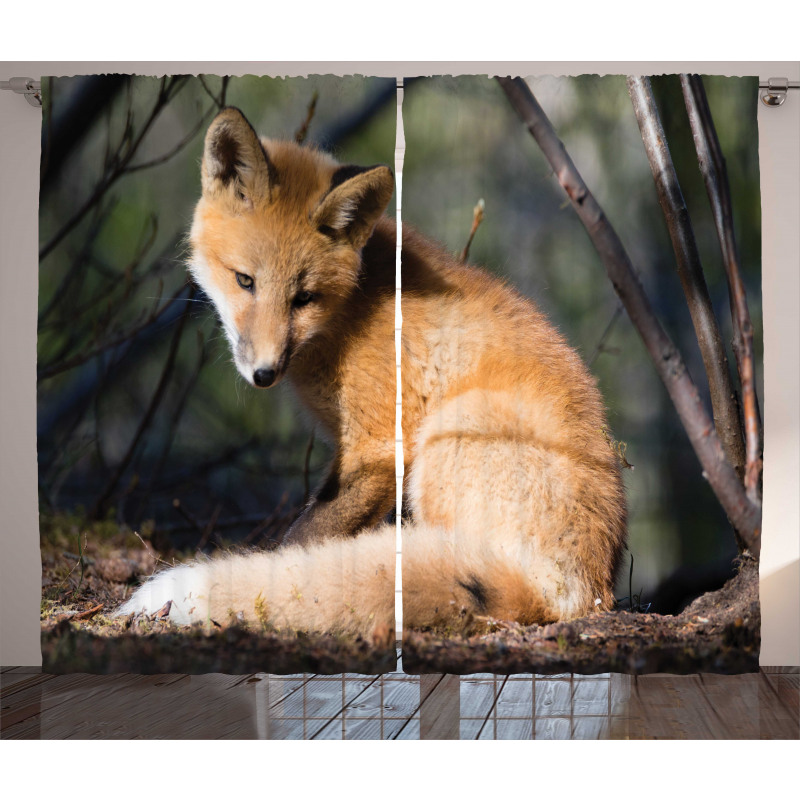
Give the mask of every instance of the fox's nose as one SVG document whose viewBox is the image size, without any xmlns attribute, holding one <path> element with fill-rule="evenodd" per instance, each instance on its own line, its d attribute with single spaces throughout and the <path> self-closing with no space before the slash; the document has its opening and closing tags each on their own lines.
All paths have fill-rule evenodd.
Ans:
<svg viewBox="0 0 800 800">
<path fill-rule="evenodd" d="M 274 369 L 267 369 L 259 368 L 253 372 L 253 380 L 256 386 L 263 388 L 269 387 L 275 382 L 276 372 Z"/>
</svg>

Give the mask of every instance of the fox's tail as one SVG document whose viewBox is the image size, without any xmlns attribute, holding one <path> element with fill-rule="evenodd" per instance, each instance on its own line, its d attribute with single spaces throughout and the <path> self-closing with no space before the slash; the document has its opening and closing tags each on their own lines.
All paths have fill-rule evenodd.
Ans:
<svg viewBox="0 0 800 800">
<path fill-rule="evenodd" d="M 432 629 L 447 633 L 465 633 L 485 632 L 487 620 L 514 621 L 525 625 L 550 623 L 563 617 L 565 609 L 547 599 L 547 578 L 542 575 L 542 560 L 532 559 L 530 549 L 523 543 L 513 552 L 492 542 L 488 537 L 481 540 L 440 528 L 412 526 L 403 537 L 402 561 L 403 617 L 405 629 Z"/>
<path fill-rule="evenodd" d="M 156 574 L 121 607 L 116 614 L 156 613 L 170 601 L 169 618 L 180 624 L 211 621 L 223 625 L 239 619 L 259 623 L 272 629 L 351 634 L 374 638 L 377 631 L 394 631 L 395 528 L 386 525 L 352 538 L 332 539 L 308 547 L 292 546 L 275 551 L 239 554 L 183 565 Z M 562 596 L 548 598 L 548 577 L 542 574 L 542 562 L 523 548 L 518 552 L 435 528 L 411 526 L 404 529 L 402 569 L 404 627 L 412 629 L 430 629 L 453 633 L 485 631 L 487 619 L 515 621 L 524 624 L 543 624 L 590 610 L 563 606 L 569 587 L 550 592 Z"/>
<path fill-rule="evenodd" d="M 309 547 L 291 546 L 271 552 L 235 554 L 178 566 L 156 574 L 135 592 L 115 614 L 156 613 L 170 601 L 169 618 L 176 623 L 213 622 L 224 626 L 239 619 L 277 630 L 299 630 L 372 636 L 377 631 L 394 630 L 395 529 L 387 526 L 349 539 L 332 539 Z"/>
</svg>

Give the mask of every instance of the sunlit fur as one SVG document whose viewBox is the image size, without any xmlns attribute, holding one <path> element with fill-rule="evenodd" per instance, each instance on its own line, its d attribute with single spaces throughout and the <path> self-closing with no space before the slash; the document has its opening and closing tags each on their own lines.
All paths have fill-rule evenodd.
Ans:
<svg viewBox="0 0 800 800">
<path fill-rule="evenodd" d="M 170 617 L 180 622 L 215 620 L 219 625 L 239 616 L 278 628 L 352 633 L 370 637 L 394 623 L 394 529 L 374 526 L 394 505 L 395 376 L 394 323 L 395 225 L 383 215 L 394 184 L 386 167 L 344 174 L 329 156 L 288 142 L 258 141 L 239 111 L 228 109 L 215 120 L 208 132 L 202 171 L 203 191 L 191 231 L 191 273 L 215 304 L 241 374 L 252 383 L 255 368 L 274 368 L 277 380 L 285 375 L 336 448 L 328 484 L 348 486 L 331 500 L 323 489 L 294 526 L 309 542 L 273 552 L 231 555 L 162 572 L 138 590 L 119 612 L 156 611 L 171 599 Z M 625 541 L 625 503 L 617 458 L 608 443 L 602 398 L 582 361 L 531 302 L 480 269 L 460 264 L 442 249 L 404 225 L 403 246 L 402 402 L 407 504 L 415 521 L 405 527 L 403 541 L 403 602 L 405 627 L 455 632 L 480 632 L 491 618 L 539 625 L 612 608 L 614 577 Z M 301 290 L 313 293 L 314 301 L 297 308 L 292 301 Z M 237 285 L 237 271 L 255 279 L 252 293 Z M 318 529 L 338 519 L 354 521 L 342 529 Z"/>
<path fill-rule="evenodd" d="M 250 194 L 245 201 L 237 196 L 235 186 L 209 186 L 197 206 L 190 238 L 192 253 L 189 266 L 192 275 L 216 305 L 239 372 L 252 384 L 254 369 L 264 365 L 277 370 L 279 379 L 298 350 L 316 336 L 331 335 L 331 322 L 351 295 L 359 278 L 360 260 L 358 251 L 319 232 L 311 218 L 338 165 L 325 155 L 285 142 L 263 142 L 280 175 L 280 183 L 264 194 Z M 292 308 L 292 300 L 300 291 L 311 291 L 318 299 L 301 308 Z M 237 271 L 254 279 L 254 290 L 248 293 L 237 282 Z"/>
</svg>

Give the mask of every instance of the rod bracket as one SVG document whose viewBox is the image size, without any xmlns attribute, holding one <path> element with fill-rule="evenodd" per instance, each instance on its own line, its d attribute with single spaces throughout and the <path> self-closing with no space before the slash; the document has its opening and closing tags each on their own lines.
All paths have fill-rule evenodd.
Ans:
<svg viewBox="0 0 800 800">
<path fill-rule="evenodd" d="M 791 82 L 785 78 L 771 78 L 765 83 L 760 83 L 759 87 L 764 90 L 761 94 L 761 99 L 764 104 L 769 107 L 776 107 L 781 105 L 785 102 L 789 89 L 793 89 L 800 88 L 800 84 L 796 82 Z"/>
<path fill-rule="evenodd" d="M 18 94 L 22 94 L 30 105 L 39 108 L 42 106 L 41 89 L 41 82 L 30 78 L 12 78 L 7 81 L 0 81 L 0 90 L 10 90 Z"/>
</svg>

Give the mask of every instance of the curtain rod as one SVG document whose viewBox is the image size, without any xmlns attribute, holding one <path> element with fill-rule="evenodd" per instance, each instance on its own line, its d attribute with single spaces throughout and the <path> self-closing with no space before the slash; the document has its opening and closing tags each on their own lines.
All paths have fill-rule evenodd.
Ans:
<svg viewBox="0 0 800 800">
<path fill-rule="evenodd" d="M 766 81 L 759 81 L 759 89 L 763 91 L 760 96 L 762 101 L 766 106 L 775 107 L 782 105 L 785 101 L 789 89 L 800 89 L 800 81 L 790 81 L 785 78 L 770 78 Z M 30 78 L 12 78 L 7 81 L 0 81 L 0 89 L 13 91 L 24 96 L 29 104 L 36 107 L 41 107 L 42 103 L 41 94 L 41 82 Z"/>
<path fill-rule="evenodd" d="M 41 94 L 41 82 L 30 78 L 12 78 L 7 81 L 0 81 L 0 89 L 5 90 L 10 90 L 18 94 L 22 94 L 30 105 L 37 107 L 41 107 L 42 103 Z"/>
</svg>

